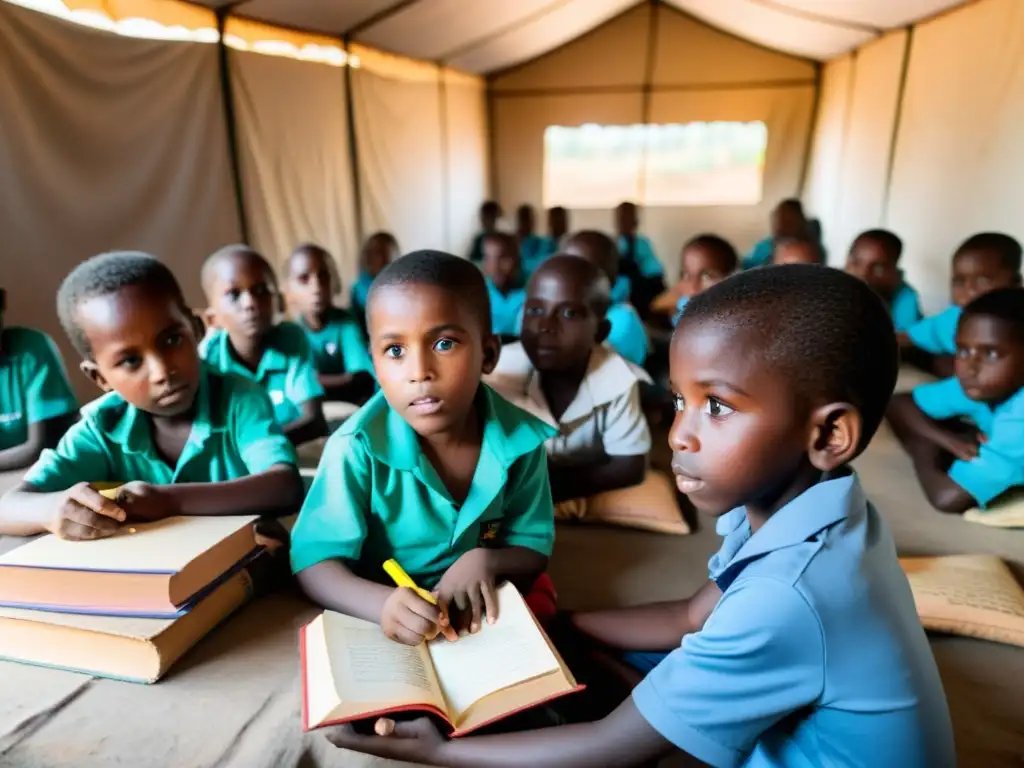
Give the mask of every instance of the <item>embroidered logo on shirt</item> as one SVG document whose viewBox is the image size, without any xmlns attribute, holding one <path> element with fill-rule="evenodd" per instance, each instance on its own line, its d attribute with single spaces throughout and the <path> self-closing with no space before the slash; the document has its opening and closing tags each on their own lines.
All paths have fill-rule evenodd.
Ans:
<svg viewBox="0 0 1024 768">
<path fill-rule="evenodd" d="M 278 390 L 272 390 L 268 393 L 272 402 L 275 406 L 283 404 L 285 400 L 284 393 Z"/>
<path fill-rule="evenodd" d="M 324 350 L 326 354 L 330 356 L 334 356 L 338 354 L 339 350 L 338 345 L 333 342 L 327 342 L 324 346 Z"/>
<path fill-rule="evenodd" d="M 479 546 L 485 546 L 489 544 L 497 542 L 501 526 L 501 520 L 481 524 L 481 530 L 479 542 Z"/>
</svg>

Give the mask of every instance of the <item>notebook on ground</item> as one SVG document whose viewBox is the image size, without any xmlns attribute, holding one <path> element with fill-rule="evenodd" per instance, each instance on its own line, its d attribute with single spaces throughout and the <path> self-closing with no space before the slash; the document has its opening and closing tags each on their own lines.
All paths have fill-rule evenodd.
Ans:
<svg viewBox="0 0 1024 768">
<path fill-rule="evenodd" d="M 457 737 L 533 706 L 581 690 L 514 586 L 508 583 L 498 590 L 499 620 L 493 625 L 485 623 L 477 635 L 465 635 L 453 643 L 440 639 L 414 647 L 402 645 L 388 639 L 377 625 L 328 610 L 300 631 L 303 692 L 303 726 L 305 730 L 406 710 L 431 712 L 447 720 Z"/>
<path fill-rule="evenodd" d="M 257 548 L 253 527 L 256 516 L 226 517 L 174 517 L 151 523 L 125 525 L 114 537 L 92 541 L 67 541 L 48 534 L 0 556 L 0 606 L 92 614 L 173 617 L 178 610 Z"/>
</svg>

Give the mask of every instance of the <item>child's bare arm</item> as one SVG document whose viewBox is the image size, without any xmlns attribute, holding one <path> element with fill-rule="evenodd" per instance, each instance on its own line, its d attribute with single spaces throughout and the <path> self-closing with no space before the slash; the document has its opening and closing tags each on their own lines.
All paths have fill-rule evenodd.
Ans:
<svg viewBox="0 0 1024 768">
<path fill-rule="evenodd" d="M 0 497 L 0 535 L 27 536 L 50 532 L 62 538 L 74 540 L 86 540 L 106 537 L 114 533 L 126 519 L 126 513 L 113 501 L 106 498 L 84 481 L 62 491 L 51 493 L 38 492 L 34 486 L 24 482 Z"/>
<path fill-rule="evenodd" d="M 928 501 L 936 509 L 944 513 L 958 514 L 977 506 L 977 501 L 965 490 L 948 476 L 948 457 L 939 446 L 920 441 L 915 444 L 908 445 L 908 450 L 912 459 L 916 475 Z"/>
<path fill-rule="evenodd" d="M 557 503 L 570 499 L 587 497 L 603 492 L 634 486 L 643 482 L 646 469 L 646 455 L 635 456 L 612 456 L 599 463 L 574 466 L 564 466 L 549 462 L 549 471 L 553 501 Z"/>
<path fill-rule="evenodd" d="M 297 445 L 326 436 L 328 432 L 326 420 L 323 413 L 322 398 L 313 398 L 302 403 L 299 417 L 283 426 L 284 433 L 293 444 Z"/>
<path fill-rule="evenodd" d="M 924 442 L 942 449 L 963 460 L 970 460 L 978 456 L 978 439 L 972 439 L 966 435 L 949 430 L 931 418 L 918 407 L 910 393 L 902 393 L 894 396 L 887 410 L 887 418 L 896 436 L 909 452 L 913 453 L 915 443 Z"/>
<path fill-rule="evenodd" d="M 44 449 L 56 447 L 62 436 L 75 421 L 75 415 L 65 415 L 53 418 L 35 422 L 28 425 L 26 441 L 19 445 L 0 451 L 0 471 L 9 471 L 26 468 L 35 462 Z"/>
<path fill-rule="evenodd" d="M 457 768 L 498 768 L 542 765 L 548 768 L 594 768 L 600 766 L 641 766 L 658 760 L 676 749 L 645 720 L 631 699 L 627 699 L 602 721 L 501 735 L 473 737 L 445 740 L 430 720 L 424 717 L 404 724 L 386 720 L 378 721 L 376 731 L 387 735 L 370 736 L 357 734 L 349 725 L 333 728 L 326 732 L 328 740 L 337 746 L 385 758 Z M 687 759 L 687 765 L 701 765 L 693 758 L 677 751 Z"/>
<path fill-rule="evenodd" d="M 324 560 L 297 573 L 299 583 L 310 598 L 325 608 L 379 624 L 389 638 L 403 644 L 414 645 L 433 638 L 440 632 L 449 633 L 447 619 L 437 607 L 422 599 L 411 589 L 387 587 L 359 577 L 338 560 Z"/>
<path fill-rule="evenodd" d="M 669 650 L 679 646 L 684 635 L 699 631 L 723 594 L 716 583 L 709 580 L 694 595 L 687 599 L 624 608 L 575 613 L 572 617 L 573 624 L 582 632 L 605 645 L 622 650 Z"/>
</svg>

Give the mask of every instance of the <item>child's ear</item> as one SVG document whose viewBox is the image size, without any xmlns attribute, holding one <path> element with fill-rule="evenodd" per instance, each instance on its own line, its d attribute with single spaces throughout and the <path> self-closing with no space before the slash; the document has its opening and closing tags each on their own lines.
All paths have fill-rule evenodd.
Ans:
<svg viewBox="0 0 1024 768">
<path fill-rule="evenodd" d="M 490 374 L 495 368 L 499 360 L 501 348 L 501 343 L 500 339 L 497 335 L 489 334 L 483 338 L 483 348 L 484 352 L 482 373 L 485 375 Z"/>
<path fill-rule="evenodd" d="M 100 388 L 104 392 L 109 392 L 113 389 L 107 382 L 94 361 L 89 360 L 85 360 L 80 363 L 80 369 L 82 373 Z"/>
<path fill-rule="evenodd" d="M 217 320 L 215 311 L 211 308 L 202 309 L 201 315 L 208 329 L 217 329 L 220 327 Z"/>
<path fill-rule="evenodd" d="M 812 465 L 823 472 L 832 471 L 850 462 L 857 454 L 863 428 L 861 415 L 858 409 L 850 403 L 831 403 L 816 410 L 812 416 L 813 429 L 808 450 L 808 455 Z"/>
<path fill-rule="evenodd" d="M 611 329 L 610 322 L 606 319 L 602 319 L 599 324 L 595 336 L 595 342 L 599 344 L 603 343 L 609 336 Z"/>
</svg>

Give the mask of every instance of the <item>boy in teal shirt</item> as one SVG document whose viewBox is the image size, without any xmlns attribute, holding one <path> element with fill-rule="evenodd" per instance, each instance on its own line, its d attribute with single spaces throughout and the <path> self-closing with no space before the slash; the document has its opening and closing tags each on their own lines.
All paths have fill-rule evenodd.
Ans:
<svg viewBox="0 0 1024 768">
<path fill-rule="evenodd" d="M 903 249 L 902 240 L 893 232 L 882 229 L 873 229 L 861 233 L 852 243 L 845 267 L 846 271 L 867 283 L 883 300 L 889 308 L 897 333 L 906 332 L 921 319 L 921 313 L 918 292 L 904 280 L 903 274 L 898 265 Z"/>
<path fill-rule="evenodd" d="M 932 505 L 940 511 L 959 514 L 974 507 L 984 508 L 1008 490 L 1024 485 L 1024 290 L 1018 287 L 993 290 L 972 301 L 963 310 L 956 335 L 955 377 L 919 386 L 911 393 L 894 397 L 888 415 L 896 434 L 911 455 L 921 487 Z"/>
<path fill-rule="evenodd" d="M 516 237 L 519 244 L 521 256 L 521 284 L 525 284 L 536 269 L 544 260 L 552 254 L 546 239 L 535 234 L 535 213 L 532 206 L 525 204 L 516 209 Z"/>
<path fill-rule="evenodd" d="M 492 325 L 492 332 L 505 340 L 512 340 L 518 337 L 522 312 L 526 294 L 524 289 L 515 287 L 520 278 L 521 256 L 515 237 L 507 233 L 495 232 L 484 237 L 483 244 L 484 259 L 481 266 L 486 279 L 491 311 Z"/>
<path fill-rule="evenodd" d="M 647 237 L 638 233 L 639 223 L 639 212 L 637 206 L 630 202 L 623 202 L 617 208 L 615 214 L 615 222 L 618 239 L 619 265 L 617 272 L 628 280 L 628 291 L 630 299 L 642 318 L 648 318 L 651 302 L 665 290 L 664 268 L 655 253 L 653 245 Z M 620 282 L 617 286 L 613 280 L 613 297 L 620 297 L 624 284 Z"/>
<path fill-rule="evenodd" d="M 367 238 L 360 252 L 358 277 L 351 290 L 350 303 L 352 312 L 361 326 L 365 329 L 365 309 L 368 292 L 377 274 L 388 264 L 400 256 L 400 249 L 397 240 L 391 233 L 380 231 Z"/>
<path fill-rule="evenodd" d="M 290 322 L 273 322 L 278 303 L 277 281 L 272 269 L 263 257 L 245 245 L 226 246 L 208 257 L 202 268 L 202 282 L 208 303 L 208 324 L 214 329 L 200 344 L 200 354 L 205 361 L 221 372 L 239 375 L 257 381 L 268 394 L 273 405 L 275 417 L 289 439 L 296 445 L 327 435 L 327 426 L 322 407 L 324 394 L 313 359 L 312 350 L 301 328 Z"/>
<path fill-rule="evenodd" d="M 675 753 L 683 764 L 731 768 L 803 768 L 811 766 L 862 768 L 952 768 L 957 764 L 952 727 L 939 673 L 885 519 L 870 502 L 849 465 L 870 443 L 897 379 L 898 358 L 892 323 L 880 302 L 863 283 L 837 270 L 794 264 L 750 271 L 723 281 L 690 300 L 673 338 L 670 367 L 676 414 L 668 438 L 676 484 L 697 510 L 716 518 L 722 546 L 708 561 L 708 578 L 692 597 L 569 616 L 578 641 L 563 648 L 578 655 L 585 644 L 650 670 L 644 679 L 595 721 L 524 732 L 445 740 L 428 717 L 409 722 L 377 721 L 372 737 L 341 726 L 326 735 L 336 745 L 392 759 L 458 768 L 537 765 L 546 768 L 653 765 Z"/>
<path fill-rule="evenodd" d="M 69 425 L 74 421 L 77 404 L 70 387 L 65 369 L 54 343 L 45 333 L 25 327 L 5 327 L 3 322 L 6 305 L 6 292 L 0 288 L 0 471 L 9 471 L 27 467 L 38 458 L 43 449 L 54 447 Z"/>
<path fill-rule="evenodd" d="M 495 585 L 507 579 L 535 597 L 551 588 L 544 572 L 554 541 L 554 521 L 544 442 L 554 431 L 498 396 L 480 381 L 497 363 L 500 346 L 492 332 L 486 287 L 481 273 L 467 260 L 432 251 L 420 251 L 401 258 L 380 273 L 370 294 L 368 313 L 372 353 L 381 390 L 330 438 L 292 536 L 292 566 L 308 595 L 324 607 L 378 623 L 391 639 L 413 646 L 465 622 L 472 632 L 496 618 Z M 393 557 L 419 585 L 437 594 L 436 607 L 408 588 L 394 588 L 380 566 Z"/>
<path fill-rule="evenodd" d="M 49 531 L 68 539 L 94 539 L 113 534 L 124 520 L 152 520 L 174 515 L 290 514 L 301 504 L 302 490 L 294 450 L 274 421 L 271 406 L 264 392 L 247 380 L 219 375 L 202 365 L 197 350 L 196 325 L 175 279 L 164 264 L 142 253 L 110 253 L 84 261 L 64 281 L 57 296 L 61 322 L 82 359 L 81 370 L 107 394 L 83 408 L 83 418 L 68 431 L 55 450 L 46 450 L 26 475 L 23 483 L 0 499 L 0 534 L 29 535 Z M 90 483 L 123 483 L 114 501 L 103 497 Z"/>
<path fill-rule="evenodd" d="M 921 319 L 904 332 L 898 334 L 898 340 L 905 360 L 941 378 L 953 376 L 953 356 L 956 352 L 956 333 L 962 309 L 966 304 L 990 291 L 1000 288 L 1021 285 L 1022 247 L 1017 240 L 1003 233 L 983 232 L 971 236 L 959 246 L 952 258 L 951 295 L 952 305 L 938 314 Z"/>
<path fill-rule="evenodd" d="M 485 236 L 498 231 L 498 225 L 503 213 L 501 206 L 497 201 L 489 200 L 481 204 L 479 211 L 480 232 L 474 236 L 468 257 L 473 263 L 480 264 L 483 260 L 483 243 Z"/>
<path fill-rule="evenodd" d="M 373 393 L 375 384 L 365 335 L 355 317 L 349 311 L 332 305 L 335 281 L 330 255 L 322 248 L 309 243 L 295 249 L 286 266 L 286 294 L 288 306 L 296 322 L 304 331 L 312 349 L 321 384 L 328 399 L 361 404 Z"/>
<path fill-rule="evenodd" d="M 743 268 L 748 269 L 772 263 L 775 245 L 778 240 L 785 238 L 801 238 L 809 235 L 808 224 L 802 204 L 799 200 L 791 198 L 780 201 L 772 211 L 770 217 L 771 235 L 756 243 L 750 254 L 743 259 Z"/>
<path fill-rule="evenodd" d="M 569 232 L 569 214 L 566 208 L 558 205 L 549 209 L 547 213 L 547 220 L 548 234 L 545 240 L 544 249 L 549 256 L 559 253 Z"/>
<path fill-rule="evenodd" d="M 637 365 L 643 366 L 648 354 L 649 342 L 647 331 L 639 313 L 628 301 L 611 301 L 605 314 L 610 327 L 606 342 L 625 359 Z M 615 244 L 606 234 L 592 230 L 585 230 L 573 234 L 565 244 L 564 251 L 567 255 L 577 256 L 590 262 L 607 275 L 610 284 L 614 286 L 619 266 L 619 259 Z"/>
</svg>

